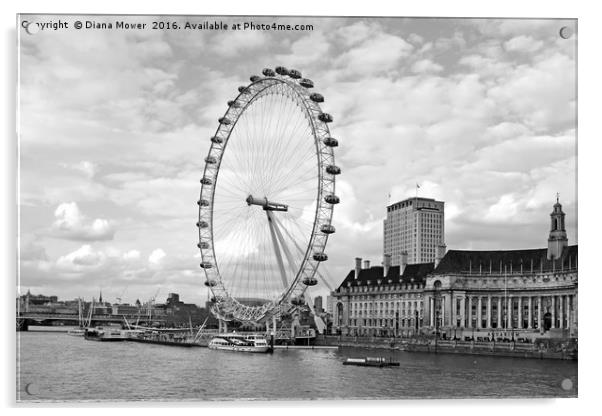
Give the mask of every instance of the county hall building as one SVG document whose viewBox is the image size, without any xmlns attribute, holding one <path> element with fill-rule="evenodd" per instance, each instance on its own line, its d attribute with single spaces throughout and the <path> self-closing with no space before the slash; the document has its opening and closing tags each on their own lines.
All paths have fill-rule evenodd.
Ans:
<svg viewBox="0 0 602 416">
<path fill-rule="evenodd" d="M 333 293 L 333 331 L 345 335 L 368 336 L 391 336 L 438 335 L 443 338 L 486 340 L 530 340 L 541 337 L 563 338 L 577 337 L 577 289 L 578 245 L 569 246 L 565 225 L 565 215 L 557 198 L 550 216 L 550 228 L 547 247 L 534 249 L 478 251 L 470 250 L 450 250 L 446 252 L 442 243 L 437 248 L 433 262 L 409 264 L 405 251 L 400 257 L 400 265 L 391 265 L 391 255 L 386 252 L 382 266 L 371 266 L 369 262 L 356 259 L 356 266 Z"/>
</svg>

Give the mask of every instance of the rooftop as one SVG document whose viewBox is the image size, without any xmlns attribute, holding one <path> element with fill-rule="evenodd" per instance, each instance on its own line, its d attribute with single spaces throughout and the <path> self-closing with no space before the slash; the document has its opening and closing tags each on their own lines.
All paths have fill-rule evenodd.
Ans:
<svg viewBox="0 0 602 416">
<path fill-rule="evenodd" d="M 347 287 L 349 282 L 356 286 L 378 285 L 380 280 L 380 284 L 408 284 L 424 283 L 427 274 L 431 273 L 434 269 L 434 263 L 423 263 L 419 264 L 410 264 L 406 266 L 402 275 L 400 275 L 400 266 L 391 266 L 386 276 L 384 276 L 384 266 L 375 266 L 365 269 L 361 269 L 358 278 L 355 280 L 355 269 L 350 270 L 350 271 L 339 287 Z"/>
<path fill-rule="evenodd" d="M 564 248 L 561 258 L 554 260 L 547 260 L 547 248 L 514 250 L 475 251 L 467 250 L 448 250 L 433 274 L 462 273 L 470 272 L 475 273 L 490 273 L 505 273 L 521 271 L 521 264 L 524 272 L 543 272 L 562 269 L 577 268 L 578 246 L 574 245 Z"/>
</svg>

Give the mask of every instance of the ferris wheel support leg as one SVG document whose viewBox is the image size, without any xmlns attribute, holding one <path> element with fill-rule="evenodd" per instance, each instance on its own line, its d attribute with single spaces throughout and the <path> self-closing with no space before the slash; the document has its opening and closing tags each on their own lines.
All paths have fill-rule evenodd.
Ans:
<svg viewBox="0 0 602 416">
<path fill-rule="evenodd" d="M 279 226 L 280 223 L 277 218 L 272 217 L 273 219 L 273 224 L 274 230 L 286 257 L 294 277 L 295 273 L 296 275 L 297 266 L 293 258 L 292 254 L 287 245 L 279 228 L 283 228 L 281 225 Z M 303 252 L 300 253 L 303 254 Z M 290 233 L 289 236 L 290 238 Z"/>
<path fill-rule="evenodd" d="M 278 235 L 281 240 L 281 244 L 287 256 L 289 263 L 291 263 L 291 267 L 294 267 L 292 260 L 292 256 L 285 243 L 281 233 L 280 232 L 280 228 L 284 228 L 285 231 L 294 243 L 299 252 L 303 255 L 303 252 L 296 242 L 288 232 L 286 228 L 282 226 L 278 227 L 279 221 L 276 219 L 274 219 L 275 225 L 275 229 Z M 321 335 L 324 331 L 326 326 L 322 319 L 317 315 L 315 310 L 313 306 L 313 302 L 310 294 L 308 290 L 306 291 L 307 299 L 307 304 L 310 309 L 311 314 L 314 316 L 314 321 L 319 332 Z M 326 280 L 320 275 L 321 279 L 324 281 Z M 327 286 L 329 286 L 327 282 L 325 282 Z M 315 271 L 319 274 L 319 272 Z"/>
<path fill-rule="evenodd" d="M 272 331 L 270 340 L 271 346 L 272 351 L 273 351 L 277 332 L 276 333 L 277 329 L 276 315 L 273 315 L 272 320 Z"/>
<path fill-rule="evenodd" d="M 219 324 L 219 333 L 227 333 L 227 322 L 224 320 L 220 319 L 218 320 Z"/>
<path fill-rule="evenodd" d="M 278 243 L 275 228 L 274 221 L 270 210 L 266 210 L 270 232 L 275 252 L 278 264 L 280 270 L 283 287 L 285 290 L 288 288 L 288 284 L 284 264 Z"/>
<path fill-rule="evenodd" d="M 283 228 L 289 237 L 293 241 L 295 246 L 299 252 L 299 253 L 303 255 L 303 251 L 302 249 L 299 245 L 292 237 L 286 228 L 281 225 L 279 221 L 275 218 L 274 219 L 276 223 L 276 224 L 280 224 L 280 227 L 276 229 Z M 316 273 L 327 287 L 330 291 L 335 291 L 323 275 L 316 268 Z"/>
</svg>

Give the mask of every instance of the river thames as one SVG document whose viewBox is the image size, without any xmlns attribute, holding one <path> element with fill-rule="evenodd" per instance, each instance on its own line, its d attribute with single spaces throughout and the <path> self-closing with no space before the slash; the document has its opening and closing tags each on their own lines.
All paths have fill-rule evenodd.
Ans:
<svg viewBox="0 0 602 416">
<path fill-rule="evenodd" d="M 17 334 L 17 401 L 124 401 L 157 400 L 180 401 L 255 399 L 283 400 L 328 399 L 500 398 L 507 397 L 577 397 L 577 361 L 522 359 L 497 357 L 430 354 L 356 348 L 345 348 L 329 350 L 277 350 L 272 354 L 250 354 L 210 350 L 206 348 L 185 348 L 127 342 L 104 343 L 89 341 L 62 333 L 21 332 Z M 385 356 L 400 362 L 400 367 L 378 368 L 345 366 L 341 363 L 346 357 Z"/>
</svg>

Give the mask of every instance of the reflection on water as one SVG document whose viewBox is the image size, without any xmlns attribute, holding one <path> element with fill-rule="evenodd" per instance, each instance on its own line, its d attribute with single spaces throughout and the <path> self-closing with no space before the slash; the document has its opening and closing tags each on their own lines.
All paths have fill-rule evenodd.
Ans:
<svg viewBox="0 0 602 416">
<path fill-rule="evenodd" d="M 101 343 L 57 333 L 24 333 L 17 334 L 20 340 L 18 355 L 17 396 L 19 400 L 103 400 L 107 401 L 150 400 L 285 399 L 379 398 L 384 399 L 423 398 L 502 397 L 577 397 L 577 362 L 415 353 L 354 348 L 344 348 L 340 350 L 278 350 L 273 354 L 259 355 L 210 350 L 205 348 L 182 348 L 125 342 Z M 342 366 L 345 357 L 390 356 L 401 363 L 400 367 L 380 368 Z"/>
</svg>

